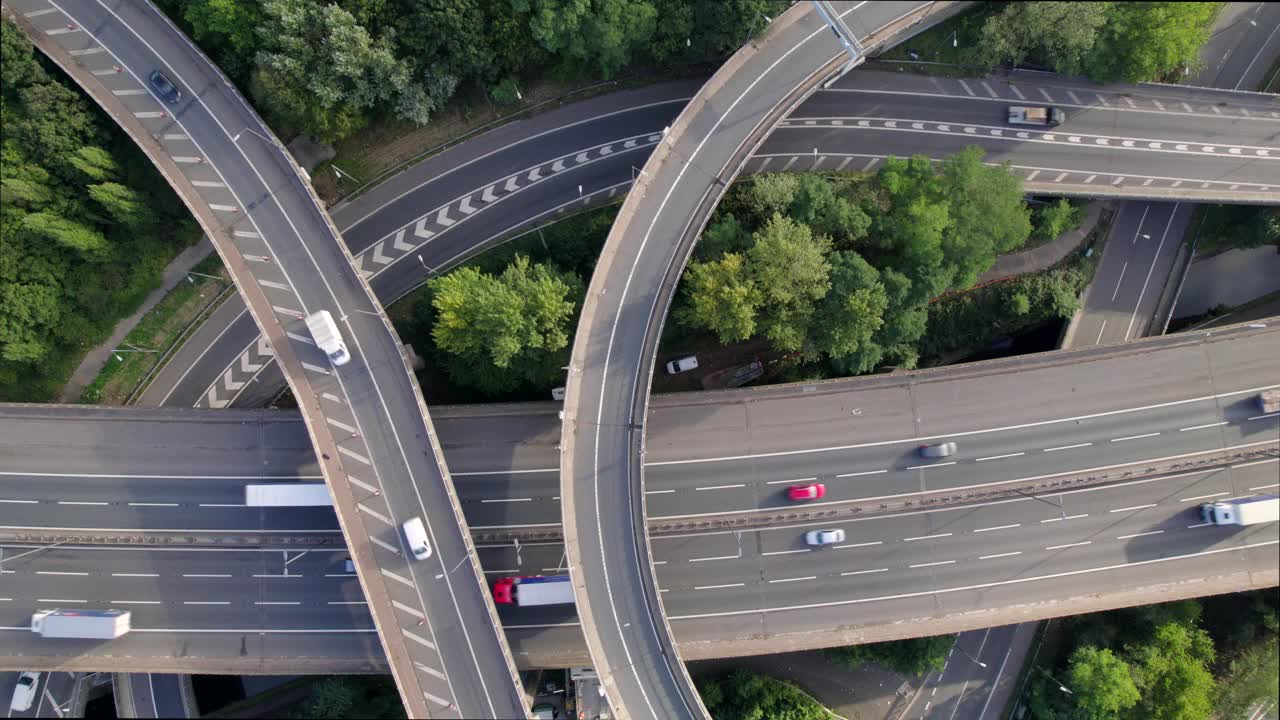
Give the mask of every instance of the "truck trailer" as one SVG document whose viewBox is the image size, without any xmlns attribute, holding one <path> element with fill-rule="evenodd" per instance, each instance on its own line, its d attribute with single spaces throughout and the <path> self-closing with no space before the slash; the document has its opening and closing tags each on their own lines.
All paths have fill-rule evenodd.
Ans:
<svg viewBox="0 0 1280 720">
<path fill-rule="evenodd" d="M 1263 413 L 1268 413 L 1280 412 L 1280 390 L 1265 390 L 1256 396 L 1256 401 L 1259 408 Z"/>
<path fill-rule="evenodd" d="M 532 576 L 499 578 L 494 584 L 494 601 L 499 604 L 515 604 L 522 607 L 573 603 L 575 599 L 569 576 Z"/>
<path fill-rule="evenodd" d="M 332 498 L 325 483 L 293 483 L 245 485 L 245 505 L 251 507 L 289 507 L 312 506 L 333 506 Z"/>
<path fill-rule="evenodd" d="M 117 638 L 130 631 L 131 613 L 127 610 L 83 610 L 54 609 L 37 611 L 31 618 L 31 630 L 45 638 L 82 639 L 96 639 L 105 640 Z"/>
<path fill-rule="evenodd" d="M 326 309 L 311 314 L 305 318 L 305 322 L 317 347 L 324 351 L 334 366 L 342 366 L 350 360 L 350 355 L 334 320 L 331 314 Z"/>
<path fill-rule="evenodd" d="M 1056 126 L 1065 121 L 1065 113 L 1057 108 L 1010 106 L 1008 110 L 1008 123 L 1013 124 L 1045 126 Z"/>
<path fill-rule="evenodd" d="M 1203 522 L 1219 525 L 1233 525 L 1246 526 L 1280 520 L 1280 496 L 1272 495 L 1261 495 L 1202 504 L 1200 509 Z"/>
</svg>

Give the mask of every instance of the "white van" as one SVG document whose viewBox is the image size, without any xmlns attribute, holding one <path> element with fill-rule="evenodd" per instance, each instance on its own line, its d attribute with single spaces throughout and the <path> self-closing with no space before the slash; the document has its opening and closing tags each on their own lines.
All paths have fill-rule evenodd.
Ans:
<svg viewBox="0 0 1280 720">
<path fill-rule="evenodd" d="M 431 557 L 432 551 L 423 522 L 420 517 L 414 517 L 402 524 L 402 528 L 405 539 L 408 543 L 411 551 L 416 559 L 421 560 Z"/>
<path fill-rule="evenodd" d="M 324 351 L 334 366 L 342 366 L 350 360 L 350 355 L 336 324 L 331 314 L 326 309 L 306 316 L 305 322 L 317 347 Z"/>
</svg>

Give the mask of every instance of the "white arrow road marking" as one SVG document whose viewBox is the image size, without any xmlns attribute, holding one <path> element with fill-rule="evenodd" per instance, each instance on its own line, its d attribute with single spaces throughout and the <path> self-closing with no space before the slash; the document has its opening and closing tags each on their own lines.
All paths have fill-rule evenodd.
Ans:
<svg viewBox="0 0 1280 720">
<path fill-rule="evenodd" d="M 247 353 L 240 356 L 240 365 L 241 371 L 247 374 L 252 374 L 264 367 L 264 363 L 258 363 L 250 362 L 250 358 Z"/>
<path fill-rule="evenodd" d="M 952 128 L 948 125 L 940 125 L 939 124 L 938 129 L 943 132 L 950 132 Z"/>
<path fill-rule="evenodd" d="M 385 265 L 390 263 L 394 258 L 387 256 L 382 253 L 384 243 L 379 243 L 374 246 L 372 258 L 374 262 L 380 265 Z"/>
<path fill-rule="evenodd" d="M 564 160 L 563 158 L 555 161 L 551 168 L 551 173 L 556 173 L 561 172 L 565 170 Z"/>
<path fill-rule="evenodd" d="M 504 191 L 509 193 L 518 190 L 517 179 L 516 177 L 510 177 L 506 182 L 504 186 Z"/>
<path fill-rule="evenodd" d="M 414 232 L 415 236 L 425 239 L 429 239 L 434 236 L 434 232 L 425 228 L 428 220 L 425 216 L 416 223 Z"/>
<path fill-rule="evenodd" d="M 413 245 L 403 242 L 403 239 L 405 235 L 405 229 L 401 228 L 397 233 L 393 240 L 393 247 L 402 252 L 408 252 L 414 249 Z"/>
<path fill-rule="evenodd" d="M 459 209 L 463 214 L 468 215 L 473 214 L 476 210 L 470 203 L 471 197 L 467 196 L 460 202 Z"/>
<path fill-rule="evenodd" d="M 244 387 L 245 383 L 235 381 L 232 376 L 232 369 L 228 368 L 223 377 L 224 386 L 229 390 L 236 391 Z"/>
<path fill-rule="evenodd" d="M 629 149 L 634 148 L 639 142 L 635 139 L 631 139 L 624 142 L 624 148 Z"/>
<path fill-rule="evenodd" d="M 599 149 L 599 154 L 602 156 L 606 156 L 612 154 L 613 150 L 611 146 L 606 145 Z"/>
<path fill-rule="evenodd" d="M 538 168 L 536 168 L 528 173 L 527 178 L 530 182 L 536 182 L 541 179 L 541 176 Z"/>
<path fill-rule="evenodd" d="M 482 194 L 481 201 L 485 203 L 490 203 L 495 201 L 498 198 L 494 192 L 494 186 L 492 185 L 485 188 Z"/>
<path fill-rule="evenodd" d="M 441 208 L 436 217 L 436 224 L 448 227 L 456 223 L 455 221 L 448 217 L 447 213 L 448 209 L 446 206 L 445 208 Z"/>
<path fill-rule="evenodd" d="M 588 162 L 588 154 L 585 152 L 581 152 L 575 156 L 575 162 L 580 164 L 583 163 Z"/>
<path fill-rule="evenodd" d="M 890 128 L 896 128 L 897 126 L 897 122 L 895 121 L 885 121 L 884 126 Z"/>
</svg>

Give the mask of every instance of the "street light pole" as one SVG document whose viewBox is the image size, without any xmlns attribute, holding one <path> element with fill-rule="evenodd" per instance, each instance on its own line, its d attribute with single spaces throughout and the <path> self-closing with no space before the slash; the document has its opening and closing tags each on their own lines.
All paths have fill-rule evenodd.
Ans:
<svg viewBox="0 0 1280 720">
<path fill-rule="evenodd" d="M 1058 685 L 1058 689 L 1063 692 L 1069 694 L 1074 695 L 1074 692 L 1072 691 L 1046 671 L 1042 666 L 1036 665 L 1036 668 L 1040 670 L 1044 675 Z"/>
<path fill-rule="evenodd" d="M 985 663 L 980 661 L 972 656 L 959 646 L 958 639 L 953 647 L 966 657 L 979 666 L 984 669 L 989 666 Z"/>
</svg>

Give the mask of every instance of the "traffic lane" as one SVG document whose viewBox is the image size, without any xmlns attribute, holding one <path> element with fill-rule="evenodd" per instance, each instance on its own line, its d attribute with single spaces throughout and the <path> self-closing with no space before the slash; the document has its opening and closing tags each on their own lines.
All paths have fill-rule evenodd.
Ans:
<svg viewBox="0 0 1280 720">
<path fill-rule="evenodd" d="M 49 682 L 49 677 L 55 673 L 41 672 L 37 683 L 35 700 L 27 711 L 16 712 L 7 708 L 7 717 L 13 718 L 26 717 L 40 717 L 39 710 L 44 703 L 44 691 Z M 7 704 L 13 697 L 21 672 L 5 672 L 0 674 L 0 696 Z"/>
<path fill-rule="evenodd" d="M 923 155 L 939 161 L 975 144 L 987 151 L 983 162 L 996 163 L 1008 162 L 1017 169 L 1103 177 L 1108 184 L 1097 183 L 1100 196 L 1119 178 L 1182 181 L 1191 198 L 1203 182 L 1211 183 L 1208 189 L 1226 190 L 1235 185 L 1273 189 L 1280 162 L 1280 146 L 1267 146 L 1274 157 L 1256 158 L 1216 151 L 1198 151 L 1188 143 L 1186 152 L 1166 149 L 1156 150 L 1121 146 L 1122 140 L 1068 132 L 1052 133 L 1053 140 L 1020 139 L 1007 127 L 946 124 L 946 130 L 921 122 L 921 129 L 914 129 L 908 121 L 891 130 L 881 120 L 869 121 L 865 127 L 851 121 L 821 129 L 788 123 L 777 126 L 758 155 L 787 155 L 812 158 L 816 147 L 818 155 L 835 156 L 874 157 Z M 1072 183 L 1095 184 L 1095 180 L 1073 180 Z M 1198 147 L 1218 148 L 1204 141 Z"/>
<path fill-rule="evenodd" d="M 889 498 L 931 491 L 978 487 L 1071 473 L 1102 471 L 1111 467 L 1167 459 L 1226 448 L 1245 450 L 1275 441 L 1279 422 L 1275 416 L 1253 415 L 1254 419 L 1224 420 L 1210 400 L 1205 402 L 1206 413 L 1165 419 L 1159 414 L 1170 407 L 1143 413 L 1070 421 L 1058 426 L 1016 429 L 971 435 L 924 436 L 927 440 L 912 439 L 801 455 L 761 456 L 709 464 L 650 467 L 651 481 L 645 495 L 653 516 L 669 518 L 752 510 L 760 508 L 818 508 L 836 502 L 870 498 Z M 919 442 L 938 442 L 946 440 L 957 442 L 957 455 L 933 461 L 919 457 Z M 796 502 L 789 499 L 786 491 L 791 485 L 823 482 L 827 496 L 818 500 Z"/>
<path fill-rule="evenodd" d="M 1066 113 L 1066 121 L 1054 127 L 1008 123 L 1008 108 L 1025 102 L 1012 97 L 963 96 L 927 91 L 914 92 L 895 89 L 887 92 L 831 90 L 817 93 L 788 118 L 792 126 L 810 119 L 829 118 L 857 119 L 872 118 L 926 122 L 930 126 L 940 123 L 981 128 L 982 135 L 989 128 L 1002 128 L 1010 137 L 1019 130 L 1039 141 L 1045 135 L 1077 134 L 1109 138 L 1118 146 L 1121 140 L 1135 140 L 1134 148 L 1147 148 L 1145 142 L 1160 141 L 1162 151 L 1175 151 L 1175 143 L 1196 143 L 1197 147 L 1183 149 L 1189 152 L 1207 144 L 1250 148 L 1274 146 L 1277 120 L 1256 106 L 1250 116 L 1216 114 L 1207 108 L 1202 112 L 1185 113 L 1178 104 L 1163 110 L 1152 107 L 1136 110 L 1123 106 L 1088 106 L 1066 102 L 1055 105 Z M 968 80 L 988 87 L 1004 85 L 1000 80 Z M 1023 84 L 1024 91 L 1034 94 L 1036 88 Z"/>
<path fill-rule="evenodd" d="M 1098 86 L 1086 80 L 1031 71 L 1013 71 L 1006 76 L 992 77 L 948 78 L 863 68 L 844 76 L 830 89 L 815 94 L 851 92 L 891 94 L 904 93 L 946 96 L 963 99 L 985 98 L 1017 104 L 1078 106 L 1084 109 L 1105 109 L 1138 114 L 1182 112 L 1216 122 L 1235 118 L 1248 120 L 1259 114 L 1265 115 L 1277 109 L 1277 99 L 1269 95 L 1238 93 L 1211 88 L 1180 85 L 1145 84 L 1140 85 L 1118 84 Z M 1190 109 L 1181 107 L 1185 101 Z"/>
<path fill-rule="evenodd" d="M 1150 229 L 1161 224 L 1161 220 L 1172 216 L 1171 205 L 1141 202 L 1124 202 L 1119 205 L 1107 243 L 1091 283 L 1081 300 L 1082 309 L 1072 340 L 1072 347 L 1114 343 L 1122 340 L 1129 327 L 1129 319 L 1136 316 L 1135 309 L 1118 300 L 1127 276 L 1130 281 L 1146 267 L 1139 262 L 1138 256 L 1150 252 L 1151 247 L 1141 235 L 1151 235 Z M 1133 276 L 1128 273 L 1131 263 L 1134 268 Z M 1138 242 L 1140 238 L 1144 241 L 1140 247 Z"/>
<path fill-rule="evenodd" d="M 1280 9 L 1270 2 L 1246 3 L 1232 2 L 1222 8 L 1212 34 L 1199 53 L 1205 64 L 1191 79 L 1193 85 L 1225 87 L 1251 91 L 1258 90 L 1276 50 L 1277 29 L 1280 25 Z"/>
<path fill-rule="evenodd" d="M 242 297 L 233 289 L 223 301 L 193 331 L 182 343 L 138 397 L 135 404 L 142 407 L 194 407 L 201 398 L 202 391 L 208 386 L 210 378 L 221 376 L 235 357 L 249 342 L 244 338 L 256 337 L 258 333 L 256 324 L 248 312 Z"/>
<path fill-rule="evenodd" d="M 184 702 L 182 684 L 186 676 L 170 674 L 148 673 L 133 675 L 135 687 L 145 681 L 147 697 L 155 714 L 147 715 L 139 714 L 139 717 L 174 718 L 190 717 Z M 136 692 L 136 698 L 144 693 Z M 135 708 L 139 704 L 135 701 Z"/>
<path fill-rule="evenodd" d="M 656 464 L 732 458 L 796 451 L 791 457 L 869 442 L 914 438 L 915 402 L 926 403 L 927 417 L 937 434 L 958 433 L 984 427 L 1011 426 L 1223 395 L 1223 402 L 1234 408 L 1251 390 L 1275 384 L 1274 328 L 1268 328 L 1218 347 L 1222 336 L 1210 336 L 1210 344 L 1171 348 L 1145 354 L 1138 371 L 1128 353 L 1053 367 L 1033 368 L 1022 365 L 1045 358 L 1036 356 L 1012 361 L 1021 371 L 963 377 L 960 372 L 985 367 L 978 364 L 948 368 L 956 379 L 902 384 L 891 377 L 861 379 L 844 389 L 837 385 L 790 386 L 785 393 L 724 391 L 716 403 L 697 402 L 705 396 L 684 396 L 664 402 L 662 396 L 655 398 L 648 423 L 652 427 L 646 441 L 646 468 L 650 473 Z M 1053 402 L 1035 402 L 1051 388 Z M 1000 424 L 982 422 L 983 417 L 1000 417 Z M 882 383 L 894 383 L 890 388 L 877 387 Z"/>
<path fill-rule="evenodd" d="M 421 212 L 421 205 L 436 205 L 450 187 L 481 187 L 487 178 L 503 176 L 521 167 L 625 136 L 656 131 L 669 124 L 704 80 L 674 80 L 636 89 L 618 91 L 568 104 L 503 124 L 445 150 L 403 170 L 356 197 L 339 205 L 331 214 L 346 236 L 350 230 L 365 236 L 385 236 L 390 230 L 368 230 L 380 217 L 404 215 L 406 207 L 398 204 L 415 197 L 420 202 L 408 204 L 408 212 Z"/>
<path fill-rule="evenodd" d="M 101 408 L 69 411 L 54 407 L 46 411 L 28 406 L 7 406 L 0 413 L 0 456 L 5 458 L 3 473 L 101 477 L 103 467 L 128 467 L 133 475 L 150 475 L 160 478 L 174 477 L 174 457 L 181 458 L 182 475 L 281 477 L 287 478 L 316 473 L 311 448 L 299 415 L 266 411 L 251 411 L 222 414 L 159 410 L 143 413 L 117 408 Z"/>
<path fill-rule="evenodd" d="M 981 720 L 989 709 L 988 701 L 995 682 L 998 678 L 996 669 L 999 664 L 998 652 L 1012 642 L 1016 626 L 1010 625 L 977 631 L 971 631 L 959 634 L 953 647 L 949 652 L 943 669 L 937 676 L 929 691 L 920 698 L 926 701 L 920 717 L 938 720 L 950 720 L 956 716 Z M 996 707 L 995 714 L 1000 713 L 1004 708 Z"/>
<path fill-rule="evenodd" d="M 1152 328 L 1152 323 L 1164 287 L 1173 270 L 1179 247 L 1193 216 L 1195 205 L 1185 203 L 1176 205 L 1164 227 L 1156 226 L 1160 234 L 1152 233 L 1152 240 L 1145 240 L 1149 245 L 1158 238 L 1145 274 L 1140 284 L 1136 276 L 1130 288 L 1137 288 L 1137 295 L 1132 302 L 1133 311 L 1124 339 L 1162 333 L 1163 328 Z"/>
</svg>

